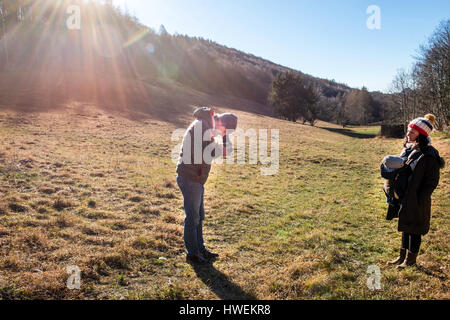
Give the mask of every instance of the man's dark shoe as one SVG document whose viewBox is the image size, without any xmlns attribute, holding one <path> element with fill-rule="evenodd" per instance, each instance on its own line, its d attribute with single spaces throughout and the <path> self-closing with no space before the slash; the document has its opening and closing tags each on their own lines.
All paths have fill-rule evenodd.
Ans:
<svg viewBox="0 0 450 320">
<path fill-rule="evenodd" d="M 205 257 L 207 259 L 217 259 L 219 256 L 219 254 L 211 252 L 207 250 L 205 250 L 201 252 L 204 258 Z"/>
<path fill-rule="evenodd" d="M 203 264 L 208 263 L 208 260 L 203 257 L 199 255 L 195 255 L 187 254 L 186 256 L 186 260 L 188 263 L 199 264 Z"/>
</svg>

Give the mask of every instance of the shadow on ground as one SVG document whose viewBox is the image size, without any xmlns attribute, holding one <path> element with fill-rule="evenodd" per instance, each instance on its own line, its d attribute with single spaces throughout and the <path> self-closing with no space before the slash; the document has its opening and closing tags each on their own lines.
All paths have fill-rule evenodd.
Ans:
<svg viewBox="0 0 450 320">
<path fill-rule="evenodd" d="M 154 80 L 143 80 L 121 76 L 116 74 L 108 74 L 101 77 L 95 74 L 89 76 L 77 71 L 69 74 L 66 70 L 60 72 L 54 71 L 46 73 L 44 79 L 41 72 L 23 72 L 15 70 L 2 75 L 0 79 L 0 110 L 9 110 L 24 113 L 22 114 L 58 111 L 64 112 L 67 107 L 80 106 L 85 106 L 90 109 L 94 107 L 112 114 L 116 113 L 130 120 L 137 121 L 144 121 L 148 119 L 158 120 L 172 124 L 177 127 L 186 127 L 193 119 L 192 113 L 196 106 L 221 106 L 240 111 L 244 111 L 268 116 L 272 116 L 272 109 L 268 106 L 236 96 L 219 96 L 199 91 L 184 85 Z"/>
<path fill-rule="evenodd" d="M 350 137 L 362 139 L 373 138 L 377 136 L 377 134 L 371 133 L 359 133 L 352 130 L 351 129 L 339 128 L 319 127 L 319 128 L 323 129 L 336 133 L 342 134 Z"/>
<path fill-rule="evenodd" d="M 227 276 L 215 268 L 212 263 L 207 264 L 199 265 L 194 264 L 193 266 L 194 270 L 198 277 L 204 283 L 221 299 L 228 300 L 239 300 L 256 299 L 254 296 L 246 292 L 240 287 L 236 284 L 231 281 Z"/>
<path fill-rule="evenodd" d="M 436 277 L 437 278 L 442 281 L 447 281 L 447 277 L 446 276 L 442 271 L 438 270 L 436 271 L 425 267 L 420 265 L 416 265 L 416 268 L 420 271 L 430 276 Z"/>
</svg>

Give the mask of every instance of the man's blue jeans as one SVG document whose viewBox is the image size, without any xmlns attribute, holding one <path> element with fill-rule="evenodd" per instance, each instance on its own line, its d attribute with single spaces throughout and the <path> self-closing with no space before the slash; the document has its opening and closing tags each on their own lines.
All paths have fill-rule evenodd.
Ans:
<svg viewBox="0 0 450 320">
<path fill-rule="evenodd" d="M 184 177 L 177 175 L 177 183 L 183 195 L 184 201 L 185 218 L 184 225 L 184 241 L 187 253 L 194 255 L 200 255 L 201 252 L 205 250 L 202 231 L 202 226 L 205 215 L 204 208 L 204 187 L 201 183 L 194 182 Z"/>
</svg>

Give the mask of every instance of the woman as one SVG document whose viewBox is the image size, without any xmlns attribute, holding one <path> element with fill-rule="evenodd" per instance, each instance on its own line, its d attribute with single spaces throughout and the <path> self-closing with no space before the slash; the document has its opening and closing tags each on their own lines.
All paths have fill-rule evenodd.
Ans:
<svg viewBox="0 0 450 320">
<path fill-rule="evenodd" d="M 413 170 L 408 182 L 408 186 L 405 194 L 402 200 L 398 215 L 399 219 L 398 224 L 398 231 L 402 233 L 402 244 L 400 250 L 400 255 L 394 260 L 387 262 L 392 265 L 398 264 L 397 268 L 402 269 L 408 266 L 415 265 L 421 242 L 421 236 L 427 234 L 430 226 L 431 206 L 431 194 L 438 185 L 440 169 L 444 167 L 444 159 L 440 157 L 438 152 L 435 148 L 431 146 L 431 140 L 429 135 L 433 129 L 433 124 L 435 119 L 434 115 L 428 114 L 423 118 L 416 118 L 410 122 L 404 142 L 404 149 L 401 156 L 407 156 L 417 149 L 424 155 L 416 160 L 410 165 Z"/>
</svg>

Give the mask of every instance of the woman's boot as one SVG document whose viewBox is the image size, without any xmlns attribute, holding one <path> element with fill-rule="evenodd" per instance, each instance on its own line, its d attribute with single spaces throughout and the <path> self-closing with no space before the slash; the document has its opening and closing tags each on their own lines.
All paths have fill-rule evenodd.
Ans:
<svg viewBox="0 0 450 320">
<path fill-rule="evenodd" d="M 399 269 L 403 269 L 407 267 L 408 266 L 412 266 L 416 264 L 416 259 L 418 254 L 416 253 L 412 253 L 412 252 L 408 250 L 407 253 L 406 257 L 402 264 L 398 265 L 397 268 Z"/>
<path fill-rule="evenodd" d="M 406 256 L 406 252 L 407 250 L 403 248 L 401 248 L 400 251 L 400 255 L 394 260 L 388 261 L 387 264 L 389 265 L 393 265 L 400 264 L 405 260 Z"/>
</svg>

